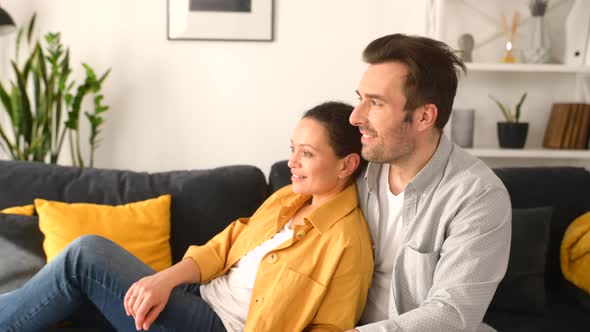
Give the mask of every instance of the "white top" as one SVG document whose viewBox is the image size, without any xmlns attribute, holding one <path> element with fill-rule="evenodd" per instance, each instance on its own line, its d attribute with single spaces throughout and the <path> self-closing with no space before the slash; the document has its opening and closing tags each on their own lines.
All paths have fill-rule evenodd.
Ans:
<svg viewBox="0 0 590 332">
<path fill-rule="evenodd" d="M 212 280 L 208 283 L 200 286 L 201 297 L 217 313 L 221 320 L 227 331 L 242 331 L 244 330 L 254 285 L 258 268 L 264 256 L 274 249 L 293 237 L 293 230 L 289 228 L 291 221 L 271 238 L 249 252 L 233 265 L 227 273 Z"/>
<path fill-rule="evenodd" d="M 404 191 L 398 195 L 394 195 L 389 188 L 389 164 L 382 166 L 378 184 L 379 217 L 378 224 L 372 223 L 368 220 L 369 226 L 373 235 L 373 242 L 375 253 L 375 268 L 366 306 L 361 321 L 364 322 L 373 322 L 388 319 L 388 309 L 394 261 L 400 246 L 402 239 L 402 211 L 404 199 Z"/>
</svg>

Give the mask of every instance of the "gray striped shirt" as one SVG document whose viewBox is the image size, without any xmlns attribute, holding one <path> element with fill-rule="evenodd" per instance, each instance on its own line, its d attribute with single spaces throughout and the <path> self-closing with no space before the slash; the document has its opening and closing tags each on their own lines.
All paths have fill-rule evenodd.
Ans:
<svg viewBox="0 0 590 332">
<path fill-rule="evenodd" d="M 369 324 L 356 328 L 362 332 L 395 331 L 477 331 L 494 330 L 481 322 L 499 283 L 505 274 L 508 262 L 511 233 L 511 207 L 510 198 L 501 180 L 482 162 L 452 143 L 442 134 L 437 150 L 429 162 L 412 180 L 404 190 L 405 198 L 403 209 L 402 244 L 394 260 L 389 306 L 385 308 L 390 319 L 377 322 L 362 322 Z M 379 223 L 379 208 L 376 188 L 381 165 L 370 163 L 365 176 L 358 179 L 359 202 L 368 223 Z"/>
</svg>

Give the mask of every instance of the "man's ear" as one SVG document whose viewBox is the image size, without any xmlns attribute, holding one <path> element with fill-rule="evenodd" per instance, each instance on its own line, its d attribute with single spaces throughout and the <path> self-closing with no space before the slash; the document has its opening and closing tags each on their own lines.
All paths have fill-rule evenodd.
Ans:
<svg viewBox="0 0 590 332">
<path fill-rule="evenodd" d="M 422 130 L 435 127 L 436 120 L 438 116 L 438 110 L 435 104 L 425 104 L 418 109 L 415 115 L 417 116 L 417 129 Z"/>
<path fill-rule="evenodd" d="M 343 179 L 348 177 L 352 175 L 360 165 L 360 158 L 359 154 L 355 153 L 350 153 L 350 154 L 343 158 L 342 161 L 342 167 L 339 175 L 339 178 Z"/>
</svg>

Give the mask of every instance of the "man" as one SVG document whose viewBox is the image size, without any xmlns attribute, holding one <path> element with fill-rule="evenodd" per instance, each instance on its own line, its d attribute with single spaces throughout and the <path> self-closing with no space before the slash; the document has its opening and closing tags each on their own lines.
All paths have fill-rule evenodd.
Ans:
<svg viewBox="0 0 590 332">
<path fill-rule="evenodd" d="M 442 132 L 450 116 L 460 71 L 465 71 L 465 66 L 446 44 L 428 38 L 395 34 L 376 39 L 366 47 L 363 56 L 368 65 L 358 87 L 359 103 L 350 117 L 350 122 L 359 128 L 362 135 L 362 154 L 369 162 L 365 176 L 358 178 L 359 200 L 372 233 L 375 257 L 375 270 L 366 308 L 357 331 L 473 331 L 494 330 L 481 322 L 499 282 L 505 274 L 508 261 L 511 231 L 511 207 L 509 195 L 502 183 L 485 164 L 450 142 Z"/>
</svg>

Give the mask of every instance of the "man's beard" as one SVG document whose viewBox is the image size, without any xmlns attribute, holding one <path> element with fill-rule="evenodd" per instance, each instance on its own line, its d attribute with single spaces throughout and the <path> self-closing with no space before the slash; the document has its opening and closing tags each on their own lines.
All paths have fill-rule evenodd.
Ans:
<svg viewBox="0 0 590 332">
<path fill-rule="evenodd" d="M 381 136 L 379 136 L 379 141 L 369 150 L 365 145 L 361 151 L 361 155 L 365 160 L 376 163 L 395 163 L 406 159 L 414 153 L 415 147 L 415 143 L 405 137 L 409 126 L 407 122 L 405 122 L 396 130 L 397 132 L 393 136 L 396 143 L 392 144 L 390 151 L 386 151 L 386 146 Z"/>
</svg>

